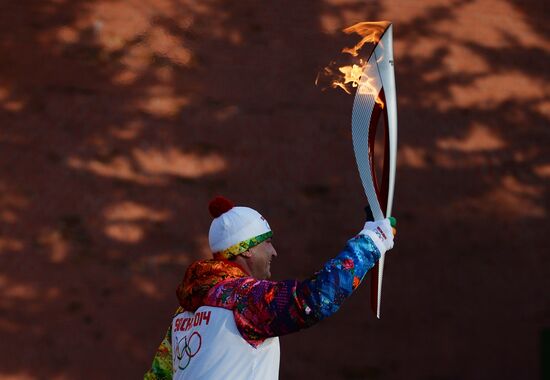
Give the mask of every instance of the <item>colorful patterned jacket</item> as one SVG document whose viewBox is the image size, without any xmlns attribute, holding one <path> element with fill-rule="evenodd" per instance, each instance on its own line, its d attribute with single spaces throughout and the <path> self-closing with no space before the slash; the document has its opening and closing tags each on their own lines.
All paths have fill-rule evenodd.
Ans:
<svg viewBox="0 0 550 380">
<path fill-rule="evenodd" d="M 366 274 L 380 257 L 380 253 L 370 238 L 360 235 L 348 241 L 343 251 L 335 258 L 328 261 L 323 268 L 305 281 L 292 280 L 280 281 L 258 280 L 249 276 L 238 266 L 232 262 L 219 260 L 204 260 L 193 263 L 187 270 L 183 280 L 177 290 L 180 306 L 176 313 L 186 310 L 193 311 L 202 305 L 225 308 L 233 311 L 236 324 L 243 338 L 255 348 L 269 337 L 285 335 L 308 327 L 335 313 L 344 301 L 358 286 Z M 151 368 L 145 375 L 144 380 L 172 379 L 171 327 L 169 328 L 155 355 Z"/>
</svg>

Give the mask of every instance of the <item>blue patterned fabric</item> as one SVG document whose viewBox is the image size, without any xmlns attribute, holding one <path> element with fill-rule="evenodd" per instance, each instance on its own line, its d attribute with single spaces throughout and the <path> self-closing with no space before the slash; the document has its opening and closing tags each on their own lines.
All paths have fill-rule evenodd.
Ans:
<svg viewBox="0 0 550 380">
<path fill-rule="evenodd" d="M 374 266 L 381 256 L 379 251 L 370 238 L 361 235 L 353 239 L 349 240 L 343 251 L 335 258 L 327 262 L 322 269 L 309 279 L 301 283 L 298 289 L 300 293 L 300 297 L 306 305 L 310 307 L 317 320 L 321 320 L 333 314 L 337 311 L 344 301 L 359 285 L 368 271 Z"/>
</svg>

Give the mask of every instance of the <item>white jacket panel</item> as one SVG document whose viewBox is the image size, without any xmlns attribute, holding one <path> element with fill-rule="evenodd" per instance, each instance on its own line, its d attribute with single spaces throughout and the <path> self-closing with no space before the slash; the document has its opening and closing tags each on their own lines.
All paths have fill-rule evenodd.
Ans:
<svg viewBox="0 0 550 380">
<path fill-rule="evenodd" d="M 237 328 L 232 311 L 221 308 L 205 306 L 198 308 L 195 313 L 189 312 L 180 313 L 173 318 L 172 325 L 172 346 L 173 380 L 218 380 L 222 379 L 235 380 L 277 380 L 278 376 L 280 356 L 279 341 L 278 337 L 266 339 L 259 347 L 255 348 L 242 338 Z"/>
</svg>

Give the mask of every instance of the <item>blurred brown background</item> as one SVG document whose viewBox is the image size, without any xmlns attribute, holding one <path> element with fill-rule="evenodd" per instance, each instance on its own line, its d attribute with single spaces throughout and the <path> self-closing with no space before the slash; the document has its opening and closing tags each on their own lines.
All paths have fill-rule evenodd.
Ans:
<svg viewBox="0 0 550 380">
<path fill-rule="evenodd" d="M 208 256 L 207 233 L 210 221 L 206 206 L 212 195 L 221 194 L 261 210 L 274 228 L 279 256 L 274 265 L 274 278 L 308 277 L 362 228 L 365 201 L 352 151 L 350 127 L 352 97 L 338 91 L 322 91 L 313 85 L 317 72 L 347 44 L 339 30 L 362 20 L 393 20 L 399 111 L 399 147 L 395 213 L 400 223 L 397 243 L 386 263 L 382 320 L 376 321 L 368 310 L 368 286 L 363 285 L 335 316 L 309 330 L 282 339 L 281 379 L 542 379 L 550 325 L 548 256 L 550 159 L 550 36 L 548 2 L 542 0 L 370 1 L 335 0 L 311 1 L 131 0 L 123 1 L 1 0 L 0 7 L 0 379 L 137 379 L 147 368 L 176 308 L 175 288 L 190 261 Z"/>
</svg>

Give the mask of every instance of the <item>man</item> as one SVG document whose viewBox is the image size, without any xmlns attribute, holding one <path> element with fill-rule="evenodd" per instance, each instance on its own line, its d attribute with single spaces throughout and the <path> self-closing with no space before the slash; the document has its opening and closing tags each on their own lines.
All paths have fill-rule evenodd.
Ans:
<svg viewBox="0 0 550 380">
<path fill-rule="evenodd" d="M 388 219 L 376 222 L 367 222 L 363 230 L 348 242 L 341 254 L 326 263 L 323 268 L 307 280 L 269 281 L 271 260 L 278 255 L 271 242 L 272 232 L 266 220 L 256 211 L 247 207 L 236 207 L 224 197 L 215 197 L 208 206 L 214 219 L 209 230 L 209 242 L 214 258 L 195 262 L 189 266 L 177 291 L 180 306 L 176 312 L 171 325 L 154 358 L 151 370 L 145 374 L 144 380 L 160 379 L 243 380 L 278 380 L 279 360 L 279 342 L 277 337 L 308 327 L 333 314 L 360 283 L 367 272 L 385 252 L 393 247 L 394 232 Z"/>
</svg>

